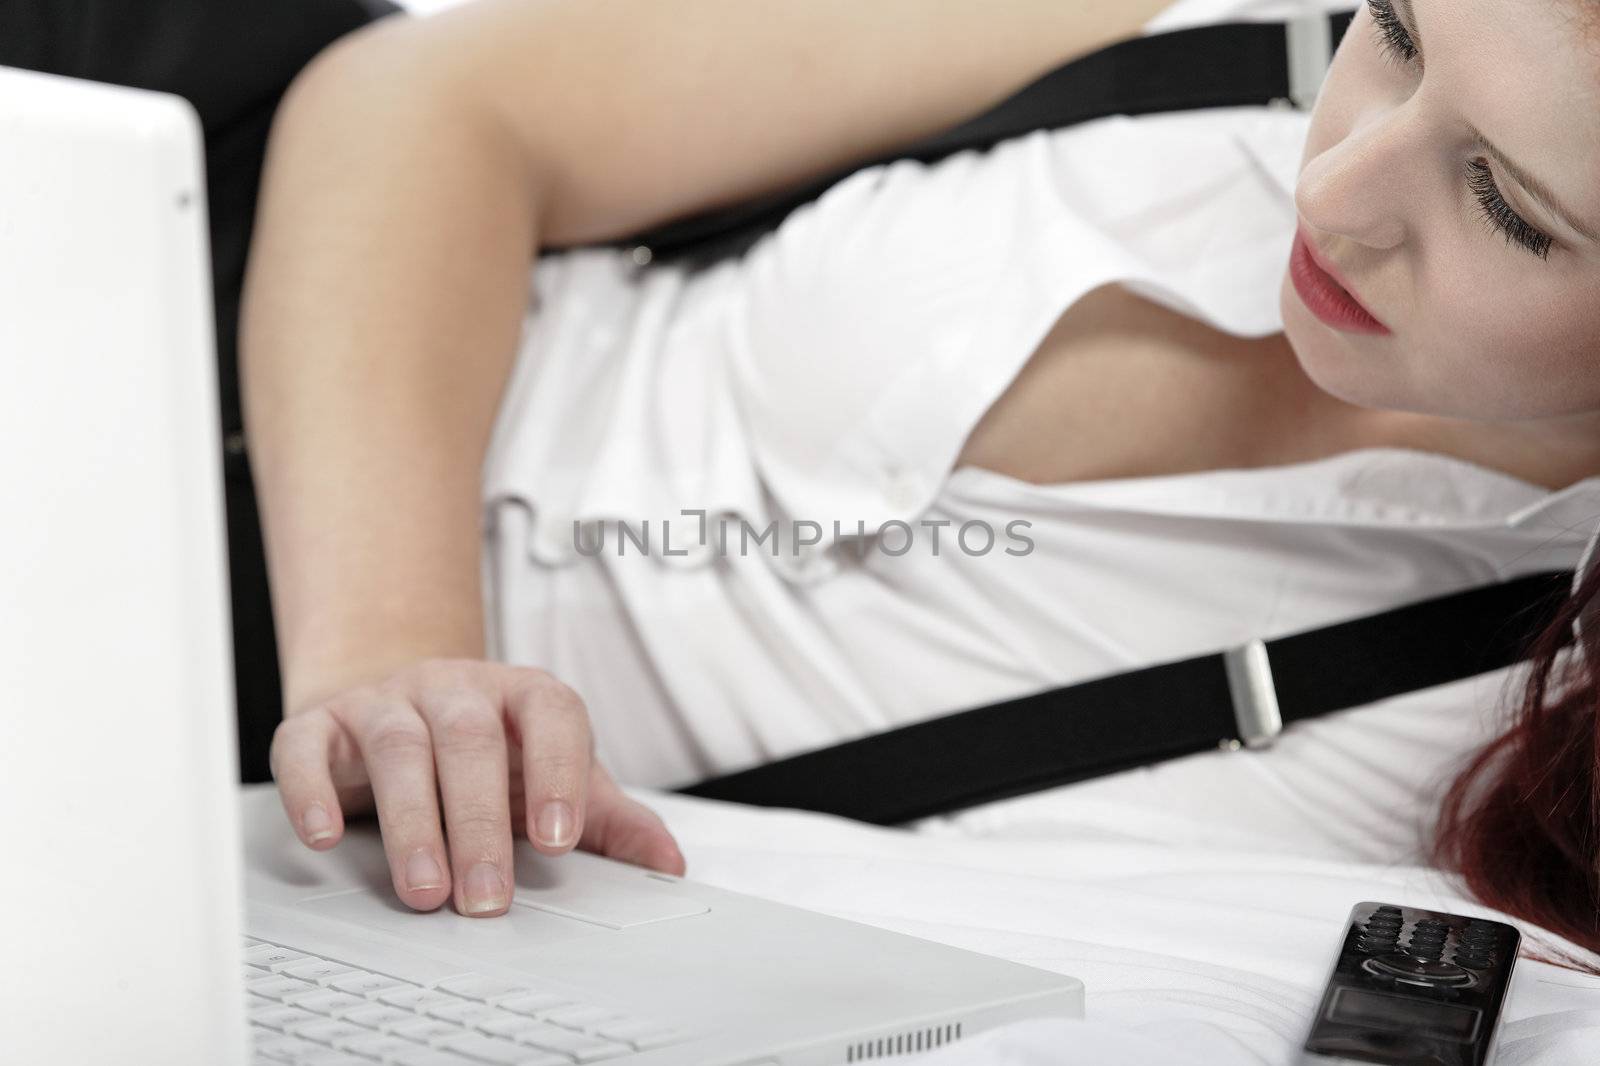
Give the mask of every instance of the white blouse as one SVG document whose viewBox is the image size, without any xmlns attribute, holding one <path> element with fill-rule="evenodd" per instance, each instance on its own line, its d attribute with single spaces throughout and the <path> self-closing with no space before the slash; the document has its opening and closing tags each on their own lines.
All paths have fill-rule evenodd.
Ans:
<svg viewBox="0 0 1600 1066">
<path fill-rule="evenodd" d="M 551 670 L 586 698 L 602 759 L 624 783 L 673 785 L 969 706 L 1297 630 L 1578 560 L 1600 515 L 1600 475 L 1557 493 L 1454 458 L 1381 447 L 1288 466 L 1050 485 L 1031 485 L 977 468 L 951 469 L 966 437 L 1068 306 L 1110 282 L 1243 338 L 1280 332 L 1277 295 L 1296 223 L 1293 189 L 1309 118 L 1293 110 L 1234 108 L 1100 121 L 1060 132 L 1040 131 L 930 165 L 905 160 L 855 174 L 800 211 L 743 257 L 695 274 L 674 266 L 636 267 L 626 251 L 586 249 L 545 256 L 534 269 L 525 336 L 485 469 L 490 620 L 498 656 Z M 1169 10 L 1151 28 L 1348 4 L 1192 1 Z M 1314 734 L 1346 745 L 1362 711 Z"/>
</svg>

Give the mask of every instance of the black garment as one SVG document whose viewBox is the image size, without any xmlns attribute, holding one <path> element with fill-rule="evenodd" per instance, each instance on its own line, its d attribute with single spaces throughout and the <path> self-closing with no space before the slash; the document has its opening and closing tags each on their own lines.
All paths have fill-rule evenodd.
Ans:
<svg viewBox="0 0 1600 1066">
<path fill-rule="evenodd" d="M 204 128 L 226 482 L 241 769 L 245 781 L 268 779 L 268 743 L 281 714 L 281 690 L 266 573 L 253 486 L 244 447 L 237 372 L 237 332 L 240 293 L 268 130 L 278 101 L 291 79 L 315 54 L 338 37 L 397 8 L 383 0 L 0 0 L 0 64 L 182 95 L 196 108 Z"/>
</svg>

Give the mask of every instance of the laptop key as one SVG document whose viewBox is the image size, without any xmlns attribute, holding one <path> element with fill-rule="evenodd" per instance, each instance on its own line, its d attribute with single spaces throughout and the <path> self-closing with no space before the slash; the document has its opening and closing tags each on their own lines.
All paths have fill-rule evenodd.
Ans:
<svg viewBox="0 0 1600 1066">
<path fill-rule="evenodd" d="M 404 1009 L 384 1004 L 369 1002 L 366 1006 L 342 1012 L 339 1016 L 341 1020 L 372 1029 L 381 1029 L 387 1024 L 416 1018 L 415 1013 Z"/>
<path fill-rule="evenodd" d="M 599 1024 L 592 1030 L 604 1038 L 633 1044 L 642 1050 L 686 1041 L 692 1035 L 667 1023 L 638 1018 Z"/>
<path fill-rule="evenodd" d="M 524 1066 L 530 1059 L 527 1049 L 512 1042 L 475 1033 L 467 1033 L 439 1042 L 435 1047 L 457 1053 L 479 1062 L 502 1066 Z"/>
<path fill-rule="evenodd" d="M 320 1046 L 297 1037 L 256 1031 L 253 1046 L 255 1056 L 277 1062 L 295 1063 L 306 1053 L 320 1049 Z"/>
<path fill-rule="evenodd" d="M 488 1035 L 513 1039 L 517 1033 L 531 1027 L 541 1025 L 539 1021 L 529 1017 L 509 1012 L 503 1012 L 494 1017 L 482 1019 L 473 1023 L 475 1029 Z"/>
<path fill-rule="evenodd" d="M 283 1032 L 288 1032 L 297 1025 L 323 1020 L 320 1016 L 298 1008 L 285 1006 L 275 1006 L 250 1012 L 249 1019 L 252 1024 Z"/>
<path fill-rule="evenodd" d="M 319 1048 L 295 1060 L 295 1066 L 371 1066 L 371 1060 L 346 1052 L 330 1048 Z"/>
<path fill-rule="evenodd" d="M 378 1061 L 385 1061 L 402 1052 L 415 1050 L 417 1046 L 414 1042 L 385 1034 L 369 1033 L 359 1037 L 351 1037 L 337 1042 L 336 1046 L 342 1050 Z"/>
<path fill-rule="evenodd" d="M 457 1004 L 463 1002 L 459 998 L 430 989 L 413 986 L 406 986 L 382 991 L 374 998 L 379 1002 L 420 1013 L 426 1013 L 430 1007 Z"/>
<path fill-rule="evenodd" d="M 501 1016 L 501 1011 L 495 1007 L 477 1002 L 462 1000 L 456 1000 L 450 1003 L 431 1006 L 425 1009 L 425 1013 L 432 1017 L 468 1026 L 474 1025 L 480 1021 L 490 1020 Z"/>
<path fill-rule="evenodd" d="M 475 974 L 469 974 L 439 982 L 435 987 L 441 990 L 468 999 L 492 1004 L 503 998 L 525 992 L 524 986 L 494 978 Z"/>
<path fill-rule="evenodd" d="M 590 1045 L 567 1052 L 580 1063 L 589 1063 L 631 1054 L 635 1051 L 633 1047 L 625 1043 L 600 1040 Z"/>
<path fill-rule="evenodd" d="M 381 1027 L 384 1031 L 411 1041 L 422 1043 L 430 1043 L 448 1036 L 457 1035 L 462 1032 L 462 1028 L 452 1023 L 431 1018 L 424 1018 L 411 1015 L 405 1020 L 392 1023 Z"/>
<path fill-rule="evenodd" d="M 387 1061 L 394 1066 L 480 1066 L 481 1060 L 467 1058 L 452 1052 L 439 1049 L 417 1048 L 417 1050 L 395 1054 Z M 568 1066 L 564 1062 L 559 1066 Z"/>
<path fill-rule="evenodd" d="M 495 1006 L 531 1017 L 541 1016 L 547 1011 L 573 1005 L 573 1001 L 552 993 L 537 991 L 526 991 L 519 994 L 496 1000 Z"/>
<path fill-rule="evenodd" d="M 372 1005 L 372 1001 L 360 996 L 328 989 L 319 988 L 312 991 L 290 994 L 284 998 L 283 1003 L 331 1017 L 338 1017 L 350 1009 L 366 1007 Z"/>
<path fill-rule="evenodd" d="M 549 1050 L 531 1047 L 524 1047 L 519 1050 L 525 1057 L 517 1061 L 520 1066 L 573 1066 L 574 1061 L 571 1056 Z"/>
<path fill-rule="evenodd" d="M 275 971 L 283 975 L 307 981 L 326 984 L 329 979 L 362 972 L 344 964 L 323 959 L 312 959 L 302 962 L 282 965 L 275 967 Z"/>
<path fill-rule="evenodd" d="M 597 1024 L 607 1022 L 619 1022 L 625 1019 L 618 1011 L 598 1006 L 578 1004 L 572 1006 L 554 1009 L 543 1013 L 540 1017 L 545 1021 L 568 1028 L 587 1029 Z"/>
<path fill-rule="evenodd" d="M 337 990 L 364 996 L 373 996 L 388 991 L 405 987 L 414 987 L 405 982 L 379 974 L 357 972 L 351 975 L 327 980 L 323 984 Z"/>
<path fill-rule="evenodd" d="M 263 943 L 247 949 L 244 954 L 244 962 L 270 970 L 278 965 L 312 961 L 313 957 L 291 949 Z"/>
<path fill-rule="evenodd" d="M 279 1000 L 292 993 L 315 990 L 317 986 L 311 983 L 280 975 L 268 975 L 248 981 L 246 986 L 249 991 L 270 999 Z"/>
<path fill-rule="evenodd" d="M 514 1038 L 517 1043 L 564 1054 L 581 1062 L 587 1062 L 632 1052 L 633 1048 L 629 1045 L 543 1023 L 517 1032 Z"/>
<path fill-rule="evenodd" d="M 295 1025 L 289 1030 L 293 1035 L 331 1046 L 336 1046 L 342 1040 L 360 1036 L 373 1035 L 372 1031 L 345 1021 L 322 1018 L 316 1018 L 313 1022 Z"/>
</svg>

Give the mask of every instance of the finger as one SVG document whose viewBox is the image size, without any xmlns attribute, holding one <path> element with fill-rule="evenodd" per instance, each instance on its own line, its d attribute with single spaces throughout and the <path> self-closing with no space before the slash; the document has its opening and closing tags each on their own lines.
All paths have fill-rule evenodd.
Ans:
<svg viewBox="0 0 1600 1066">
<path fill-rule="evenodd" d="M 512 818 L 513 838 L 524 837 L 528 830 L 526 816 L 526 803 L 522 767 L 522 750 L 516 734 L 516 722 L 508 719 L 508 771 L 510 776 L 509 787 L 509 807 Z"/>
<path fill-rule="evenodd" d="M 520 739 L 524 820 L 529 840 L 545 854 L 561 854 L 576 845 L 582 832 L 593 748 L 587 710 L 576 692 L 551 676 L 535 671 L 524 671 L 527 679 L 509 693 L 510 713 Z"/>
<path fill-rule="evenodd" d="M 416 910 L 434 910 L 449 898 L 451 883 L 447 870 L 445 846 L 438 807 L 431 736 L 425 721 L 410 703 L 393 696 L 380 696 L 350 709 L 347 728 L 354 735 L 370 780 L 394 887 L 401 900 Z"/>
<path fill-rule="evenodd" d="M 505 912 L 510 902 L 512 841 L 509 809 L 506 740 L 501 707 L 475 688 L 436 688 L 422 691 L 416 701 L 431 734 L 447 834 L 455 903 L 461 914 L 487 916 Z"/>
<path fill-rule="evenodd" d="M 596 763 L 591 771 L 587 821 L 580 844 L 583 849 L 676 876 L 683 876 L 687 863 L 673 836 L 655 812 L 624 794 L 601 764 Z"/>
<path fill-rule="evenodd" d="M 317 708 L 291 717 L 281 722 L 274 734 L 269 753 L 269 761 L 285 812 L 302 842 L 315 849 L 326 850 L 335 846 L 343 833 L 343 816 L 330 771 L 330 759 L 339 727 L 325 709 Z"/>
</svg>

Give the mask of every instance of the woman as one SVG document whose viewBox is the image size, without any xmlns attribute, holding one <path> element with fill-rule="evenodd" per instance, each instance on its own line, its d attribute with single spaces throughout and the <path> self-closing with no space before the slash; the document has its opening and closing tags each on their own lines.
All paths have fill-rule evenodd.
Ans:
<svg viewBox="0 0 1600 1066">
<path fill-rule="evenodd" d="M 1029 514 L 1046 563 L 1083 557 L 1059 531 L 1097 528 L 1091 490 L 1273 482 L 1280 472 L 1346 475 L 1346 457 L 1405 459 L 1409 480 L 1474 496 L 1451 507 L 1574 517 L 1600 473 L 1600 244 L 1599 137 L 1600 74 L 1571 22 L 1600 19 L 1591 1 L 1371 0 L 1338 55 L 1308 131 L 1244 118 L 1257 147 L 1298 135 L 1299 175 L 1287 219 L 1229 216 L 1280 254 L 1269 280 L 1237 266 L 1260 261 L 1206 216 L 1182 216 L 1206 262 L 1105 265 L 1161 226 L 1184 171 L 1101 160 L 1105 204 L 1034 216 L 992 193 L 1036 189 L 1044 152 L 1091 165 L 1052 136 L 1013 142 L 987 161 L 870 175 L 797 217 L 744 264 L 691 280 L 669 272 L 632 281 L 621 253 L 580 253 L 540 269 L 524 358 L 515 360 L 530 251 L 623 236 L 666 219 L 767 192 L 956 124 L 1073 55 L 1136 32 L 1168 3 L 1015 3 L 821 2 L 796 9 L 709 0 L 663 5 L 483 2 L 420 25 L 381 25 L 324 54 L 290 93 L 276 132 L 247 296 L 243 370 L 280 625 L 289 711 L 272 755 L 287 811 L 307 845 L 333 847 L 347 812 L 375 802 L 399 896 L 412 907 L 503 913 L 514 822 L 547 854 L 581 846 L 675 872 L 683 863 L 667 831 L 593 759 L 590 722 L 636 781 L 710 769 L 1060 681 L 1047 636 L 1086 621 L 1003 554 L 884 557 L 881 538 L 851 559 L 838 532 L 809 556 L 719 555 L 714 565 L 608 557 L 563 579 L 522 561 L 567 553 L 563 518 L 663 520 L 689 509 L 767 520 L 842 521 Z M 1486 900 L 1596 947 L 1595 681 L 1588 673 L 1559 689 L 1532 689 L 1523 725 L 1461 783 L 1442 826 L 1441 849 Z M 1327 621 L 1409 599 L 1394 577 L 1428 537 L 1361 542 L 1354 522 L 1322 534 Z M 485 663 L 479 470 L 487 474 L 499 574 L 491 589 L 501 654 L 552 670 Z M 1268 597 L 1230 631 L 1190 632 L 1202 651 L 1297 619 Z M 1159 651 L 1157 616 L 1133 610 L 1107 661 Z M 1107 553 L 1151 537 L 1153 561 L 1180 541 L 1142 519 L 1108 524 Z M 1468 535 L 1453 550 L 1500 573 L 1530 546 Z M 1303 530 L 1261 526 L 1247 547 L 1305 561 Z M 577 307 L 620 294 L 627 315 L 606 339 Z M 1209 574 L 1204 597 L 1223 601 L 1277 571 Z M 1571 565 L 1595 515 L 1554 537 L 1551 560 Z M 862 284 L 921 297 L 914 305 L 850 298 Z M 653 766 L 630 729 L 679 745 Z M 1113 219 L 1122 197 L 1153 207 L 1148 220 Z M 1103 130 L 1071 146 L 1136 143 Z M 1571 604 L 1593 602 L 1600 579 L 1591 572 Z M 946 665 L 989 662 L 981 682 Z M 987 224 L 961 229 L 955 206 Z"/>
</svg>

